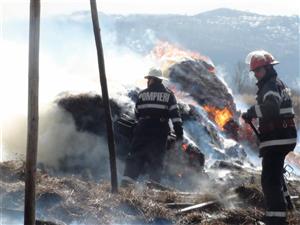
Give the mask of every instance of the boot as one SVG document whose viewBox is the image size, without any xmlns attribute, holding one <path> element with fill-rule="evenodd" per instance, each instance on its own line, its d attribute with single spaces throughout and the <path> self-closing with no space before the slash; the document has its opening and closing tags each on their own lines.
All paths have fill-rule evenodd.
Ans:
<svg viewBox="0 0 300 225">
<path fill-rule="evenodd" d="M 270 217 L 264 217 L 263 221 L 265 224 L 266 225 L 289 225 L 289 224 L 286 220 L 286 218 Z"/>
</svg>

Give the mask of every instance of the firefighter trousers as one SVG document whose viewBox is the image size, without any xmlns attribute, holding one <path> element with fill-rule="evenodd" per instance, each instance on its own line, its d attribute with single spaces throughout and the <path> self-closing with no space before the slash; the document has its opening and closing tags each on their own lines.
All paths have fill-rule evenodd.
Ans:
<svg viewBox="0 0 300 225">
<path fill-rule="evenodd" d="M 135 180 L 139 177 L 140 174 L 144 173 L 148 174 L 150 179 L 157 182 L 160 182 L 163 165 L 163 161 L 166 149 L 167 136 L 157 137 L 142 137 L 138 136 L 133 138 L 131 150 L 127 157 L 125 167 L 124 176 L 128 177 Z"/>
<path fill-rule="evenodd" d="M 287 212 L 286 211 L 286 203 L 283 190 L 283 186 L 284 178 L 283 174 L 284 170 L 284 162 L 287 152 L 276 152 L 272 150 L 264 155 L 262 161 L 262 169 L 261 180 L 262 188 L 264 196 L 266 211 L 265 217 L 265 221 L 267 225 L 280 225 L 287 224 L 286 221 Z"/>
</svg>

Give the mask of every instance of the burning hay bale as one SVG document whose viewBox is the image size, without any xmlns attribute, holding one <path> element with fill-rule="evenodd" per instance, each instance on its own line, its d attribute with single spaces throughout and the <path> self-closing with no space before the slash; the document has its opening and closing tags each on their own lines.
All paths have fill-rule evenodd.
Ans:
<svg viewBox="0 0 300 225">
<path fill-rule="evenodd" d="M 203 108 L 208 114 L 211 120 L 215 122 L 220 129 L 228 134 L 228 136 L 238 141 L 238 136 L 239 124 L 237 120 L 240 114 L 236 111 L 236 107 L 232 96 L 223 82 L 213 73 L 207 68 L 202 64 L 206 61 L 200 60 L 188 60 L 172 65 L 169 69 L 169 75 L 171 80 L 179 86 L 179 89 L 189 94 L 197 103 L 203 107 Z"/>
<path fill-rule="evenodd" d="M 101 135 L 105 135 L 105 128 L 104 124 L 105 120 L 104 113 L 104 108 L 102 98 L 98 95 L 89 93 L 89 94 L 70 95 L 64 94 L 66 95 L 61 95 L 59 99 L 57 100 L 57 104 L 68 112 L 72 114 L 78 131 L 86 131 L 94 134 Z M 111 107 L 113 116 L 119 116 L 122 112 L 122 108 L 114 101 L 110 100 Z"/>
<path fill-rule="evenodd" d="M 198 180 L 203 179 L 203 171 L 205 160 L 205 152 L 194 143 L 188 139 L 181 144 L 176 143 L 170 138 L 168 151 L 165 160 L 165 168 L 163 173 L 167 184 L 172 183 L 178 188 L 183 188 L 190 187 L 192 189 L 197 186 Z M 100 97 L 89 94 L 85 95 L 62 96 L 58 101 L 58 105 L 69 111 L 74 119 L 76 126 L 79 131 L 85 131 L 99 135 L 104 134 L 104 127 L 103 108 Z M 129 149 L 132 130 L 135 123 L 131 116 L 124 117 L 125 114 L 119 114 L 129 109 L 123 106 L 118 105 L 114 102 L 113 113 L 118 118 L 115 122 L 115 130 L 117 157 L 123 161 Z M 87 150 L 79 154 L 75 152 L 66 155 L 60 159 L 60 171 L 72 171 L 73 174 L 81 174 L 92 179 L 100 177 L 94 172 L 101 171 L 99 164 L 91 163 L 86 164 L 81 162 L 85 159 Z M 215 127 L 211 125 L 203 115 L 192 106 L 188 107 L 181 104 L 181 110 L 183 113 L 183 123 L 195 122 L 202 129 L 206 130 L 211 143 L 207 143 L 210 148 L 215 145 L 220 149 L 224 148 L 223 141 L 219 135 Z M 233 146 L 229 148 L 225 152 L 214 149 L 214 155 L 219 154 L 223 160 L 229 157 L 233 157 L 233 153 L 239 159 L 244 156 L 242 149 Z M 133 112 L 128 112 L 129 115 Z M 199 141 L 203 142 L 203 140 L 197 140 Z"/>
<path fill-rule="evenodd" d="M 215 123 L 221 131 L 223 131 L 228 137 L 238 141 L 248 141 L 250 144 L 255 143 L 255 138 L 245 124 L 239 122 L 240 113 L 236 110 L 236 106 L 234 102 L 233 97 L 229 92 L 225 84 L 213 73 L 202 64 L 206 61 L 193 59 L 195 60 L 186 60 L 172 65 L 169 69 L 169 76 L 172 82 L 176 84 L 174 89 L 178 88 L 190 96 L 207 112 L 209 119 Z"/>
<path fill-rule="evenodd" d="M 171 80 L 176 83 L 180 84 L 182 90 L 190 94 L 201 106 L 208 105 L 215 107 L 222 108 L 228 107 L 231 112 L 236 112 L 236 108 L 234 103 L 233 98 L 229 92 L 224 84 L 213 74 L 207 70 L 203 68 L 203 61 L 193 60 L 188 60 L 176 64 L 169 68 L 169 75 Z"/>
<path fill-rule="evenodd" d="M 182 163 L 179 159 L 176 164 L 185 164 L 198 172 L 203 170 L 205 157 L 204 154 L 211 154 L 219 156 L 220 159 L 226 159 L 226 153 L 235 154 L 237 158 L 243 157 L 242 152 L 232 148 L 225 153 L 221 150 L 225 147 L 219 133 L 221 131 L 225 131 L 228 136 L 238 140 L 237 133 L 238 127 L 235 118 L 237 114 L 234 102 L 232 97 L 223 83 L 214 73 L 212 69 L 202 60 L 199 59 L 195 60 L 188 60 L 174 64 L 169 69 L 169 75 L 173 84 L 181 85 L 180 89 L 184 90 L 203 107 L 203 112 L 199 112 L 199 108 L 191 106 L 187 108 L 185 104 L 180 104 L 180 110 L 182 115 L 184 125 L 187 133 L 192 133 L 191 138 L 193 142 L 198 143 L 193 145 L 187 144 L 183 144 L 179 149 L 183 149 L 184 154 L 180 153 L 178 158 L 183 158 Z M 81 94 L 79 95 L 62 95 L 57 101 L 58 105 L 70 113 L 74 119 L 77 131 L 87 132 L 105 137 L 104 114 L 103 104 L 100 96 L 91 94 Z M 122 105 L 110 99 L 113 116 L 118 118 L 115 122 L 115 135 L 117 155 L 119 159 L 124 160 L 129 150 L 130 142 L 130 137 L 132 134 L 132 124 L 123 123 L 121 129 L 119 125 L 122 121 L 122 114 L 133 115 L 133 109 L 127 106 L 133 105 L 137 95 L 137 89 L 127 91 L 128 101 L 132 100 L 128 105 Z M 100 177 L 93 171 L 100 171 L 99 165 L 89 164 L 82 165 L 81 161 L 83 161 L 86 157 L 85 153 L 66 154 L 60 161 L 62 171 L 67 171 L 71 170 L 77 174 L 86 171 L 85 177 L 89 177 L 86 174 L 91 174 L 91 178 Z M 189 126 L 193 130 L 195 126 L 207 132 L 206 136 L 211 139 L 204 140 L 192 130 L 188 130 Z M 170 147 L 171 150 L 178 155 L 178 147 Z M 123 136 L 124 126 L 128 125 L 127 134 Z M 213 121 L 217 126 L 216 128 L 210 121 Z M 180 177 L 181 172 L 177 173 Z"/>
<path fill-rule="evenodd" d="M 57 100 L 57 104 L 71 114 L 74 120 L 77 130 L 81 132 L 86 132 L 100 136 L 105 136 L 105 126 L 104 111 L 101 99 L 101 97 L 97 95 L 87 94 L 81 94 L 79 95 L 63 95 Z M 102 161 L 99 157 L 105 154 L 101 152 L 100 153 L 102 146 L 97 149 L 92 146 L 94 149 L 86 149 L 78 152 L 72 151 L 65 154 L 59 158 L 59 166 L 58 171 L 66 173 L 70 172 L 73 174 L 80 174 L 85 177 L 90 177 L 90 179 L 99 179 L 99 172 L 104 170 L 97 161 L 88 162 L 89 156 L 88 152 L 93 152 L 94 155 L 97 150 L 97 160 Z M 112 109 L 113 115 L 117 118 L 114 123 L 117 156 L 119 160 L 124 160 L 129 150 L 133 129 L 136 123 L 131 115 L 132 113 L 128 107 L 119 105 L 111 100 Z M 179 147 L 183 150 L 180 154 L 184 153 L 184 158 L 186 158 L 183 162 L 176 160 L 180 164 L 196 164 L 192 167 L 202 170 L 204 163 L 204 155 L 196 145 L 192 145 L 188 140 L 184 145 Z M 179 149 L 171 147 L 173 153 Z M 169 143 L 174 142 L 174 138 L 170 138 Z M 165 175 L 168 176 L 169 172 L 165 172 Z M 122 112 L 126 112 L 126 114 L 121 114 Z"/>
</svg>

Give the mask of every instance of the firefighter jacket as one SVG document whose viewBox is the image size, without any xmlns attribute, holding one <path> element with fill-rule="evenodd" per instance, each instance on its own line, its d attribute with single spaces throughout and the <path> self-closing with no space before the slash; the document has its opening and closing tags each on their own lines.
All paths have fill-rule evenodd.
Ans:
<svg viewBox="0 0 300 225">
<path fill-rule="evenodd" d="M 170 129 L 168 121 L 171 119 L 174 129 L 175 133 L 177 137 L 183 137 L 182 120 L 179 111 L 178 105 L 175 97 L 172 91 L 168 89 L 161 83 L 154 83 L 139 93 L 138 98 L 135 109 L 136 118 L 138 119 L 138 123 L 137 127 L 138 131 L 134 133 L 144 134 L 153 136 L 158 135 L 168 135 Z"/>
<path fill-rule="evenodd" d="M 251 107 L 247 112 L 250 117 L 259 119 L 260 142 L 259 147 L 261 157 L 265 151 L 274 151 L 278 150 L 287 151 L 291 151 L 295 148 L 297 140 L 297 133 L 294 120 L 294 112 L 290 95 L 290 91 L 282 81 L 278 79 L 276 71 L 267 73 L 264 78 L 257 83 L 258 88 L 257 97 L 256 95 L 257 104 Z"/>
</svg>

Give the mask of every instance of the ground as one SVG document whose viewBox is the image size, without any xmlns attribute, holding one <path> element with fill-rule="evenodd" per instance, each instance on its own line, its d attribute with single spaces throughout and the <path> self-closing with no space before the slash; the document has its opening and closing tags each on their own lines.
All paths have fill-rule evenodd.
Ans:
<svg viewBox="0 0 300 225">
<path fill-rule="evenodd" d="M 199 190 L 191 192 L 178 190 L 151 182 L 142 182 L 126 187 L 120 187 L 118 193 L 112 194 L 109 181 L 94 182 L 81 180 L 77 177 L 56 177 L 48 175 L 46 171 L 38 170 L 37 179 L 36 215 L 39 222 L 36 224 L 70 224 L 74 225 L 111 224 L 173 224 L 238 225 L 262 224 L 263 212 L 263 196 L 260 189 L 259 180 L 259 173 L 250 172 L 236 168 L 223 178 L 211 180 L 209 190 L 199 186 Z M 1 210 L 4 221 L 19 221 L 15 224 L 23 224 L 24 184 L 25 175 L 24 173 L 25 163 L 21 161 L 10 161 L 0 163 L 1 177 L 0 181 L 1 199 Z M 288 186 L 297 210 L 300 210 L 300 181 L 290 180 Z M 300 212 L 289 213 L 289 221 L 291 225 L 300 224 Z M 201 203 L 205 205 L 197 209 L 181 209 Z M 211 178 L 207 176 L 203 182 L 208 182 Z"/>
</svg>

